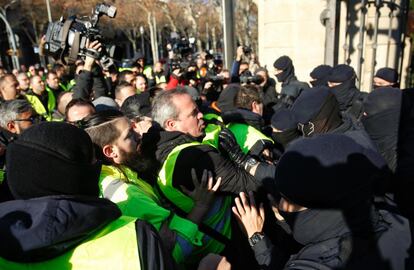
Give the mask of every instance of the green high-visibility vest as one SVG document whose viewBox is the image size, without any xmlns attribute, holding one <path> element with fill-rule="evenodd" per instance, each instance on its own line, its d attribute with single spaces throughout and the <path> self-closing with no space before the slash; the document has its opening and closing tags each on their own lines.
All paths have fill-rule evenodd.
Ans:
<svg viewBox="0 0 414 270">
<path fill-rule="evenodd" d="M 169 153 L 158 175 L 157 183 L 161 191 L 166 198 L 177 207 L 186 213 L 188 213 L 192 210 L 194 203 L 192 199 L 173 186 L 173 175 L 176 161 L 181 151 L 185 148 L 200 145 L 202 144 L 198 142 L 191 142 L 193 143 L 188 143 L 177 146 Z M 232 200 L 231 196 L 217 196 L 214 203 L 209 212 L 204 219 L 203 223 L 230 239 L 231 237 L 231 206 Z M 219 253 L 224 249 L 224 245 L 216 240 L 206 235 L 203 240 L 203 246 L 197 248 L 193 253 L 194 257 L 190 257 L 188 260 L 193 262 L 209 253 Z"/>
<path fill-rule="evenodd" d="M 0 169 L 0 184 L 4 181 L 5 173 L 6 172 L 2 169 Z"/>
<path fill-rule="evenodd" d="M 129 216 L 144 220 L 150 223 L 159 231 L 163 224 L 167 224 L 169 229 L 176 232 L 178 236 L 187 241 L 177 241 L 173 249 L 172 255 L 177 263 L 181 263 L 185 261 L 187 257 L 191 254 L 194 246 L 201 246 L 204 234 L 198 230 L 198 226 L 189 220 L 176 215 L 162 206 L 157 194 L 154 191 L 153 187 L 143 180 L 138 177 L 137 173 L 125 166 L 116 167 L 114 166 L 103 165 L 100 174 L 99 185 L 101 196 L 116 203 L 124 216 Z"/>
<path fill-rule="evenodd" d="M 48 269 L 71 270 L 109 269 L 119 269 L 124 270 L 137 269 L 141 269 L 140 263 L 139 250 L 137 239 L 135 224 L 136 219 L 129 217 L 121 217 L 112 222 L 93 236 L 72 250 L 62 255 L 47 261 L 32 263 L 19 263 L 8 261 L 0 257 L 0 269 L 5 270 L 41 270 Z"/>
<path fill-rule="evenodd" d="M 159 76 L 155 75 L 155 78 L 156 84 L 165 83 L 167 82 L 167 79 L 165 75 Z"/>
<path fill-rule="evenodd" d="M 64 91 L 68 91 L 72 90 L 72 88 L 76 85 L 76 81 L 77 80 L 74 79 L 70 80 L 66 88 L 66 90 L 63 86 L 63 85 L 60 84 L 61 86 L 64 90 Z"/>
<path fill-rule="evenodd" d="M 45 117 L 46 120 L 51 121 L 52 119 L 52 115 L 53 111 L 55 108 L 56 104 L 56 100 L 53 91 L 47 87 L 46 86 L 46 90 L 48 94 L 48 98 L 47 111 L 46 109 L 38 97 L 34 95 L 28 94 L 26 94 L 26 98 L 36 112 L 38 114 L 44 117 Z"/>
<path fill-rule="evenodd" d="M 202 143 L 210 145 L 216 148 L 218 148 L 218 136 L 221 130 L 221 125 L 213 123 L 208 123 L 208 121 L 215 120 L 216 120 L 222 123 L 223 122 L 222 117 L 218 115 L 213 113 L 208 113 L 203 115 L 203 117 L 207 122 L 207 124 L 205 128 L 205 136 L 203 139 Z"/>
<path fill-rule="evenodd" d="M 265 135 L 260 131 L 253 127 L 249 125 L 240 123 L 231 123 L 227 125 L 227 128 L 231 130 L 235 137 L 237 142 L 241 148 L 243 153 L 247 154 L 249 151 L 254 154 L 261 154 L 257 152 L 264 150 L 262 149 L 254 149 L 260 147 L 266 144 L 266 143 L 273 144 L 273 140 Z M 257 143 L 260 142 L 260 144 Z"/>
<path fill-rule="evenodd" d="M 69 85 L 64 85 L 63 83 L 59 83 L 59 85 L 64 91 L 68 91 L 69 90 L 69 86 L 72 81 L 71 81 L 67 84 Z"/>
</svg>

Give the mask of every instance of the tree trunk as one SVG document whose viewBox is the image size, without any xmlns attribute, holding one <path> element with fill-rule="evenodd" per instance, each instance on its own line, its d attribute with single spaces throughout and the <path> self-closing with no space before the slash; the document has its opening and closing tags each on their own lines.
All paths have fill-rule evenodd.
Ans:
<svg viewBox="0 0 414 270">
<path fill-rule="evenodd" d="M 156 62 L 158 58 L 157 54 L 156 41 L 156 35 L 153 23 L 152 14 L 152 12 L 148 12 L 148 16 L 147 17 L 150 33 L 151 48 L 153 60 L 154 64 Z"/>
<path fill-rule="evenodd" d="M 161 7 L 163 12 L 165 15 L 169 23 L 170 23 L 171 29 L 173 32 L 177 32 L 177 27 L 172 17 L 171 16 L 169 7 L 165 4 L 164 6 L 164 3 Z"/>
<path fill-rule="evenodd" d="M 212 29 L 212 48 L 214 52 L 217 52 L 217 42 L 216 29 L 214 26 Z"/>
</svg>

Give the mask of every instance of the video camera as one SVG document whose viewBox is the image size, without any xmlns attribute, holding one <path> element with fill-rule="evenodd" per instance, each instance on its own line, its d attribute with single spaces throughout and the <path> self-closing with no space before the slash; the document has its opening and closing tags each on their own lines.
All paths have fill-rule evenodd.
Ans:
<svg viewBox="0 0 414 270">
<path fill-rule="evenodd" d="M 260 85 L 264 80 L 264 78 L 263 77 L 259 75 L 254 75 L 256 76 L 240 76 L 240 83 L 243 84 L 249 84 L 254 83 L 252 84 Z"/>
<path fill-rule="evenodd" d="M 60 59 L 63 64 L 73 64 L 79 56 L 84 59 L 87 55 L 99 60 L 103 68 L 107 69 L 114 64 L 113 60 L 121 60 L 121 55 L 120 51 L 116 46 L 103 43 L 103 38 L 100 31 L 97 26 L 100 18 L 103 14 L 113 19 L 116 14 L 116 7 L 102 3 L 96 5 L 90 17 L 84 17 L 78 18 L 74 16 L 67 19 L 66 20 L 62 18 L 58 21 L 49 23 L 46 35 L 46 41 L 45 48 L 48 54 L 56 60 Z M 99 40 L 103 46 L 101 52 L 86 48 L 86 44 L 87 40 L 91 41 Z"/>
<path fill-rule="evenodd" d="M 205 80 L 208 81 L 212 82 L 215 85 L 221 85 L 227 82 L 225 78 L 223 76 L 217 75 L 209 75 L 207 76 L 206 76 Z"/>
<path fill-rule="evenodd" d="M 179 58 L 183 59 L 187 57 L 186 56 L 192 53 L 192 49 L 190 45 L 190 43 L 186 38 L 182 38 L 180 39 L 173 39 L 171 43 L 172 43 L 172 49 L 174 53 L 175 54 L 179 56 Z"/>
</svg>

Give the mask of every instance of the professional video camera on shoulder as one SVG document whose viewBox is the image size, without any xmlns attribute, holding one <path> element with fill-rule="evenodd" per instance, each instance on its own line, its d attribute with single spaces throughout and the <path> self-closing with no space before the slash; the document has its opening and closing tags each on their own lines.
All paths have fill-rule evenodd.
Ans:
<svg viewBox="0 0 414 270">
<path fill-rule="evenodd" d="M 70 17 L 66 20 L 62 18 L 58 21 L 49 23 L 46 35 L 46 42 L 45 46 L 46 52 L 56 60 L 60 60 L 65 64 L 73 64 L 79 57 L 83 59 L 87 56 L 89 56 L 99 60 L 103 68 L 107 69 L 114 64 L 113 60 L 121 60 L 120 52 L 115 45 L 104 44 L 100 29 L 97 27 L 100 16 L 105 15 L 111 18 L 115 17 L 117 9 L 113 6 L 102 3 L 96 5 L 90 17 L 85 17 L 77 18 L 76 16 Z M 103 46 L 101 51 L 86 48 L 87 39 L 91 42 L 97 40 L 101 42 Z"/>
<path fill-rule="evenodd" d="M 240 76 L 240 83 L 243 84 L 254 84 L 259 85 L 264 82 L 264 78 L 262 76 L 258 75 L 253 76 L 243 75 L 245 76 Z"/>
</svg>

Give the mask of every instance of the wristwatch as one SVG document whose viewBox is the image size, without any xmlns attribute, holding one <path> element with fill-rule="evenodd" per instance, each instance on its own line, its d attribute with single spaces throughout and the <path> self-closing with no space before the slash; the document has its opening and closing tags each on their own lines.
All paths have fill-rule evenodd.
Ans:
<svg viewBox="0 0 414 270">
<path fill-rule="evenodd" d="M 255 158 L 251 157 L 250 157 L 246 160 L 245 165 L 245 169 L 248 173 L 249 172 L 251 168 L 258 164 L 258 162 Z"/>
<path fill-rule="evenodd" d="M 260 232 L 257 232 L 253 234 L 248 240 L 251 247 L 255 246 L 256 244 L 264 238 L 264 234 Z"/>
</svg>

